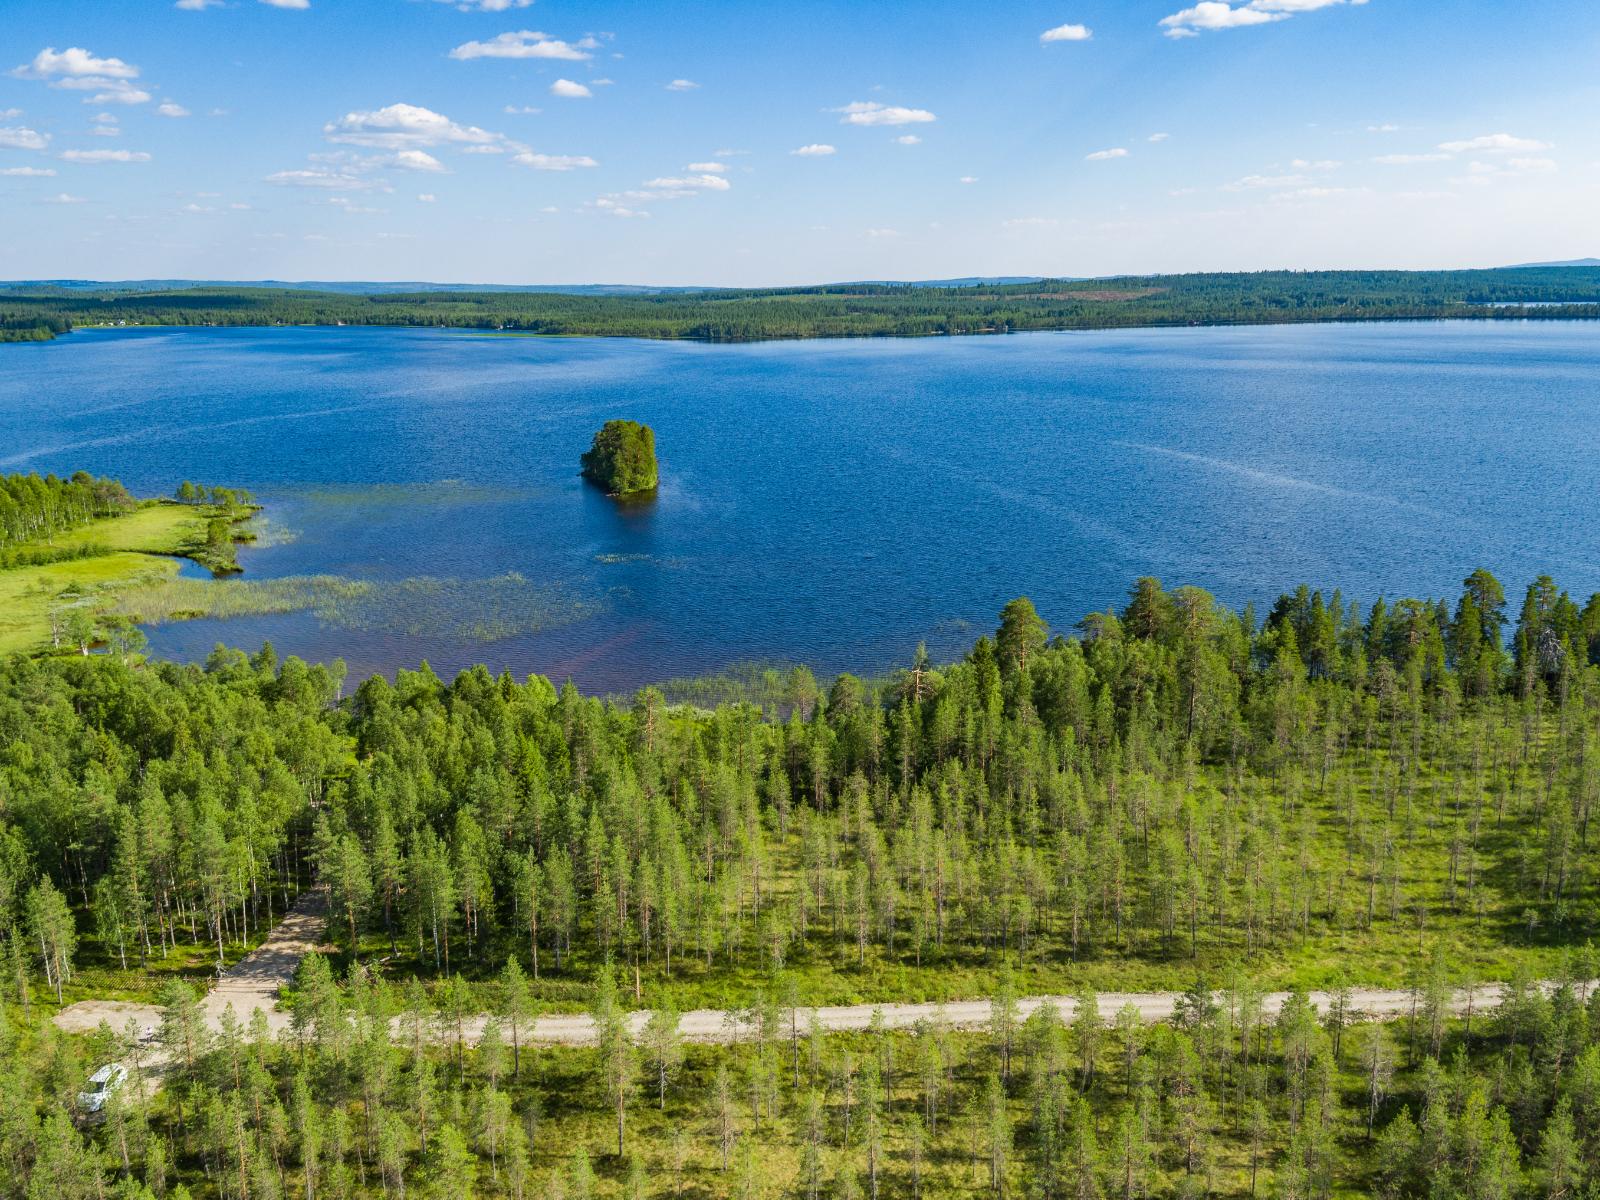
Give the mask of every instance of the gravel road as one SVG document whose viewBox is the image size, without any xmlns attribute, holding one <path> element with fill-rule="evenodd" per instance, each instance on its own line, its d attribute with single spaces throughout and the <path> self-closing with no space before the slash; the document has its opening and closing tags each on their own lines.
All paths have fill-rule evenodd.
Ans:
<svg viewBox="0 0 1600 1200">
<path fill-rule="evenodd" d="M 214 1026 L 230 1003 L 239 1021 L 247 1024 L 254 1009 L 262 1009 L 275 1036 L 289 1030 L 289 1014 L 275 1008 L 277 989 L 291 980 L 300 957 L 320 944 L 325 920 L 326 897 L 318 891 L 305 893 L 264 943 L 229 971 L 205 997 L 204 1008 Z M 970 1030 L 988 1027 L 992 1010 L 988 999 L 944 1003 L 885 1003 L 803 1009 L 798 1013 L 801 1030 L 809 1027 L 813 1011 L 825 1031 L 865 1030 L 879 1010 L 887 1029 L 913 1028 L 919 1021 L 942 1021 L 952 1029 Z M 64 1009 L 53 1019 L 66 1031 L 87 1032 L 105 1020 L 120 1032 L 132 1016 L 148 1039 L 159 1025 L 160 1011 L 157 1006 L 111 1001 L 81 1001 Z M 724 1010 L 694 1010 L 682 1014 L 680 1028 L 685 1040 L 702 1043 L 731 1042 L 751 1035 L 742 1015 Z M 1108 1021 L 1123 1007 L 1130 1004 L 1147 1023 L 1170 1019 L 1181 994 L 1174 992 L 1102 993 L 1097 998 L 1101 1015 Z M 524 1040 L 534 1043 L 577 1046 L 593 1041 L 593 1023 L 586 1014 L 539 1017 Z M 1351 993 L 1354 1020 L 1391 1020 L 1409 1013 L 1413 996 L 1406 990 L 1362 988 Z M 1454 998 L 1457 1012 L 1488 1010 L 1498 1002 L 1502 988 L 1492 984 Z M 1077 1005 L 1070 996 L 1022 998 L 1018 1007 L 1023 1018 L 1046 1002 L 1056 1004 L 1064 1020 L 1071 1021 Z M 1280 991 L 1264 997 L 1265 1012 L 1275 1015 L 1289 994 Z M 465 1033 L 472 1042 L 480 1036 L 485 1020 L 480 1016 L 468 1020 Z M 629 1016 L 635 1034 L 643 1027 L 649 1013 L 639 1011 Z M 1312 993 L 1308 999 L 1321 1011 L 1330 1002 L 1326 993 Z"/>
</svg>

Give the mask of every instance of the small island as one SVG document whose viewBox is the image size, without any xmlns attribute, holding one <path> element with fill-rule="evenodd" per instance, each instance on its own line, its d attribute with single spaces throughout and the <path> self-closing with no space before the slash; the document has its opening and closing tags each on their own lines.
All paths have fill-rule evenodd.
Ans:
<svg viewBox="0 0 1600 1200">
<path fill-rule="evenodd" d="M 658 471 L 653 430 L 649 426 L 627 419 L 608 420 L 595 436 L 591 448 L 581 456 L 582 475 L 614 496 L 625 497 L 654 491 L 658 485 Z"/>
</svg>

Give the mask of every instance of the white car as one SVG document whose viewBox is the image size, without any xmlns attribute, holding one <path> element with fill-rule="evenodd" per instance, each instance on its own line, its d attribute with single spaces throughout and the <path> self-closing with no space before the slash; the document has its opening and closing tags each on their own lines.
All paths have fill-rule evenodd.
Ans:
<svg viewBox="0 0 1600 1200">
<path fill-rule="evenodd" d="M 86 1113 L 98 1113 L 102 1111 L 110 1095 L 124 1083 L 128 1074 L 127 1068 L 118 1062 L 103 1066 L 91 1075 L 88 1080 L 89 1087 L 78 1094 L 77 1100 L 79 1108 Z"/>
</svg>

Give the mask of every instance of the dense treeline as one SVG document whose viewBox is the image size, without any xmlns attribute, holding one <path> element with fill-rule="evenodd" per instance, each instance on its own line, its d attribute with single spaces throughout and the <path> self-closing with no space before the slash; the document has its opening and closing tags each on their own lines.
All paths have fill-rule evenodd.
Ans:
<svg viewBox="0 0 1600 1200">
<path fill-rule="evenodd" d="M 1280 979 L 1319 969 L 1328 945 L 1360 949 L 1359 970 L 1390 975 L 1429 937 L 1448 933 L 1463 969 L 1500 972 L 1523 949 L 1579 942 L 1595 930 L 1596 862 L 1588 825 L 1600 798 L 1600 599 L 1580 608 L 1547 578 L 1533 583 L 1514 622 L 1494 577 L 1475 571 L 1456 604 L 1408 600 L 1367 610 L 1303 589 L 1278 601 L 1264 621 L 1221 608 L 1203 591 L 1140 580 L 1123 611 L 1086 618 L 1079 638 L 1052 637 L 1027 600 L 1015 601 L 964 661 L 936 670 L 924 657 L 879 686 L 841 675 L 825 692 L 796 671 L 784 713 L 731 703 L 710 711 L 670 707 L 649 687 L 625 707 L 475 668 L 446 685 L 425 668 L 367 680 L 341 702 L 342 670 L 219 650 L 205 667 L 16 661 L 0 666 L 0 924 L 10 955 L 59 990 L 70 980 L 78 934 L 94 933 L 89 961 L 132 969 L 187 941 L 226 947 L 259 927 L 305 875 L 302 848 L 330 889 L 344 945 L 431 976 L 489 976 L 513 953 L 554 998 L 608 955 L 689 1000 L 749 971 L 796 970 L 811 996 L 959 990 L 1009 960 L 1043 984 L 1097 969 L 1131 982 L 1244 960 Z"/>
<path fill-rule="evenodd" d="M 86 472 L 79 471 L 66 480 L 50 475 L 41 476 L 36 473 L 0 476 L 0 554 L 27 542 L 47 542 L 56 534 L 85 525 L 98 518 L 121 514 L 137 505 L 118 480 L 92 477 Z"/>
<path fill-rule="evenodd" d="M 68 316 L 32 311 L 20 316 L 7 315 L 4 309 L 0 309 L 0 342 L 39 342 L 51 340 L 55 337 L 70 331 L 72 323 Z"/>
<path fill-rule="evenodd" d="M 544 334 L 738 340 L 850 336 L 918 336 L 1190 324 L 1248 324 L 1371 319 L 1600 317 L 1600 268 L 1524 268 L 1449 272 L 1262 272 L 1041 281 L 952 287 L 857 284 L 792 289 L 680 291 L 621 295 L 447 291 L 358 295 L 262 288 L 71 292 L 59 289 L 17 287 L 0 294 L 0 324 L 56 329 L 61 326 L 119 324 L 200 325 L 348 324 L 479 328 Z"/>
</svg>

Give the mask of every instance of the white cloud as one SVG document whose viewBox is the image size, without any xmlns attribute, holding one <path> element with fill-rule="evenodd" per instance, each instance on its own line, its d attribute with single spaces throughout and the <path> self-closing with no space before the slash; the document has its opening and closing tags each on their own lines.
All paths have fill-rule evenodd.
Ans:
<svg viewBox="0 0 1600 1200">
<path fill-rule="evenodd" d="M 454 48 L 450 53 L 450 58 L 462 61 L 481 58 L 586 60 L 592 57 L 587 51 L 562 40 L 553 38 L 541 32 L 524 30 L 504 33 L 489 41 L 470 41 Z"/>
<path fill-rule="evenodd" d="M 1321 200 L 1343 195 L 1364 194 L 1368 189 L 1354 189 L 1312 186 L 1274 194 L 1269 197 L 1269 201 L 1279 203 L 1288 202 Z"/>
<path fill-rule="evenodd" d="M 1302 171 L 1307 170 L 1326 171 L 1335 170 L 1342 166 L 1342 162 L 1335 160 L 1307 160 L 1298 158 L 1291 161 L 1291 165 L 1294 169 Z"/>
<path fill-rule="evenodd" d="M 840 123 L 861 126 L 895 126 L 909 124 L 934 122 L 937 118 L 931 111 L 897 106 L 887 106 L 874 102 L 857 102 L 832 110 L 843 114 Z"/>
<path fill-rule="evenodd" d="M 46 199 L 46 203 L 63 204 L 78 204 L 86 202 L 86 198 L 63 192 Z"/>
<path fill-rule="evenodd" d="M 1001 222 L 1004 228 L 1042 228 L 1053 227 L 1059 224 L 1058 218 L 1034 217 L 1011 218 Z"/>
<path fill-rule="evenodd" d="M 591 98 L 593 94 L 590 88 L 581 83 L 563 78 L 558 78 L 549 87 L 550 94 L 557 97 L 566 98 Z"/>
<path fill-rule="evenodd" d="M 1400 131 L 1400 126 L 1392 123 L 1375 124 L 1367 126 L 1367 132 L 1371 133 L 1384 134 L 1396 132 Z"/>
<path fill-rule="evenodd" d="M 387 210 L 371 206 L 359 205 L 348 197 L 342 196 L 335 196 L 323 201 L 312 201 L 313 204 L 321 204 L 331 207 L 350 215 L 368 215 L 385 213 Z"/>
<path fill-rule="evenodd" d="M 610 215 L 621 218 L 632 218 L 647 219 L 651 216 L 648 211 L 641 210 L 630 207 L 610 197 L 600 197 L 590 203 L 586 206 Z"/>
<path fill-rule="evenodd" d="M 1366 4 L 1367 0 L 1251 0 L 1251 7 L 1265 11 L 1291 14 L 1312 11 L 1347 3 L 1358 5 Z"/>
<path fill-rule="evenodd" d="M 166 101 L 159 105 L 156 111 L 158 115 L 171 118 L 181 118 L 191 116 L 190 111 L 177 103 L 170 101 Z"/>
<path fill-rule="evenodd" d="M 681 177 L 663 177 L 650 180 L 645 183 L 645 188 L 678 191 L 693 189 L 719 191 L 725 191 L 731 188 L 731 182 L 719 174 L 701 174 L 700 175 Z"/>
<path fill-rule="evenodd" d="M 503 110 L 508 115 L 537 115 L 542 113 L 542 109 L 533 106 L 523 105 L 519 106 L 513 105 L 506 105 Z"/>
<path fill-rule="evenodd" d="M 180 10 L 191 11 L 202 11 L 208 8 L 222 6 L 223 0 L 177 0 L 174 7 Z"/>
<path fill-rule="evenodd" d="M 103 83 L 107 90 L 101 91 L 85 99 L 85 103 L 135 105 L 149 102 L 153 98 L 149 92 L 120 80 L 93 81 L 97 84 Z M 57 86 L 74 87 L 90 81 L 63 81 Z"/>
<path fill-rule="evenodd" d="M 1088 27 L 1082 24 L 1074 24 L 1070 23 L 1060 25 L 1044 31 L 1040 36 L 1040 42 L 1046 44 L 1056 42 L 1077 42 L 1090 40 L 1092 33 Z"/>
<path fill-rule="evenodd" d="M 52 136 L 26 127 L 11 127 L 9 128 L 0 128 L 0 148 L 31 150 L 44 150 Z"/>
<path fill-rule="evenodd" d="M 94 136 L 109 137 L 116 137 L 121 135 L 121 128 L 114 122 L 105 122 L 100 118 L 102 122 L 91 127 L 89 133 Z"/>
<path fill-rule="evenodd" d="M 1170 134 L 1163 132 L 1158 132 L 1150 135 L 1146 140 L 1151 143 L 1160 143 L 1169 140 Z"/>
<path fill-rule="evenodd" d="M 81 78 L 130 79 L 138 77 L 140 69 L 115 57 L 100 58 L 84 49 L 75 46 L 59 52 L 50 47 L 40 51 L 30 63 L 15 69 L 12 74 L 20 78 L 43 79 Z"/>
<path fill-rule="evenodd" d="M 1129 156 L 1129 152 L 1126 148 L 1116 147 L 1093 152 L 1085 156 L 1085 161 L 1103 161 L 1124 158 Z"/>
<path fill-rule="evenodd" d="M 230 210 L 237 211 L 253 211 L 252 205 L 242 202 L 234 202 L 229 204 Z"/>
<path fill-rule="evenodd" d="M 472 126 L 463 126 L 436 112 L 420 106 L 398 103 L 373 111 L 353 111 L 337 121 L 324 125 L 324 135 L 332 142 L 389 149 L 457 144 L 470 146 L 495 144 L 503 140 L 501 135 Z"/>
<path fill-rule="evenodd" d="M 442 0 L 442 2 L 453 4 L 460 12 L 500 12 L 529 7 L 533 4 L 535 0 Z"/>
<path fill-rule="evenodd" d="M 1368 0 L 1251 0 L 1236 7 L 1224 0 L 1203 0 L 1195 5 L 1162 19 L 1159 23 L 1170 38 L 1196 37 L 1202 31 L 1214 31 L 1255 26 L 1287 19 L 1294 15 L 1340 5 L 1362 6 Z"/>
<path fill-rule="evenodd" d="M 138 104 L 151 100 L 150 94 L 130 81 L 140 76 L 139 68 L 115 57 L 99 57 L 81 47 L 70 47 L 62 52 L 48 46 L 39 52 L 31 62 L 15 68 L 11 73 L 14 77 L 46 81 L 53 88 L 96 93 L 84 101 L 96 104 Z"/>
<path fill-rule="evenodd" d="M 590 168 L 598 165 L 597 161 L 589 156 L 551 155 L 529 151 L 523 151 L 511 158 L 511 162 L 538 170 L 553 171 L 567 171 L 579 168 Z"/>
<path fill-rule="evenodd" d="M 1262 24 L 1287 18 L 1287 14 L 1275 14 L 1247 7 L 1234 8 L 1221 0 L 1203 0 L 1199 4 L 1164 18 L 1158 23 L 1166 29 L 1166 36 L 1174 38 L 1196 36 L 1199 30 L 1221 30 Z"/>
<path fill-rule="evenodd" d="M 910 146 L 919 144 L 923 141 L 919 136 L 912 134 L 907 134 L 894 138 L 897 144 Z"/>
<path fill-rule="evenodd" d="M 794 156 L 811 157 L 829 156 L 836 154 L 836 149 L 833 145 L 821 143 L 813 143 L 797 148 L 789 153 Z"/>
<path fill-rule="evenodd" d="M 60 158 L 65 161 L 82 164 L 129 163 L 142 163 L 152 161 L 149 153 L 124 150 L 68 150 L 61 153 Z"/>
<path fill-rule="evenodd" d="M 1481 152 L 1496 153 L 1537 152 L 1552 149 L 1550 144 L 1532 139 L 1517 137 L 1503 132 L 1464 140 L 1440 143 L 1439 150 L 1453 153 Z"/>
<path fill-rule="evenodd" d="M 1491 184 L 1496 180 L 1520 175 L 1549 173 L 1559 170 L 1559 164 L 1554 160 L 1542 157 L 1513 157 L 1499 162 L 1474 161 L 1468 164 L 1468 174 L 1465 178 L 1451 180 L 1452 183 L 1468 183 L 1480 186 Z"/>
<path fill-rule="evenodd" d="M 0 120 L 6 120 L 18 118 L 23 115 L 23 110 L 19 108 L 9 108 L 0 111 Z"/>
<path fill-rule="evenodd" d="M 960 183 L 966 185 L 974 184 L 978 182 L 978 177 L 970 175 L 960 177 L 958 181 Z"/>
<path fill-rule="evenodd" d="M 207 213 L 215 211 L 214 206 L 203 206 L 192 202 L 183 206 L 181 210 L 186 213 Z"/>
<path fill-rule="evenodd" d="M 1231 191 L 1265 188 L 1291 188 L 1312 183 L 1311 178 L 1300 174 L 1271 176 L 1256 174 L 1251 174 L 1224 186 Z"/>
<path fill-rule="evenodd" d="M 1451 160 L 1453 156 L 1447 153 L 1403 153 L 1389 154 L 1373 157 L 1373 162 L 1382 165 L 1408 165 Z"/>
<path fill-rule="evenodd" d="M 259 0 L 264 4 L 275 8 L 295 10 L 305 10 L 310 8 L 309 0 Z"/>
<path fill-rule="evenodd" d="M 417 196 L 417 201 L 424 203 L 434 203 L 437 199 L 436 195 L 431 193 L 422 193 Z"/>
<path fill-rule="evenodd" d="M 685 92 L 699 89 L 701 85 L 698 83 L 687 79 L 677 78 L 665 85 L 666 90 L 677 92 Z"/>
<path fill-rule="evenodd" d="M 343 171 L 323 169 L 298 169 L 275 172 L 264 178 L 266 182 L 276 185 L 335 191 L 346 191 L 363 190 L 382 186 L 378 181 L 362 178 Z"/>
<path fill-rule="evenodd" d="M 24 166 L 0 169 L 0 176 L 13 177 L 54 177 L 58 173 L 52 168 L 41 168 Z"/>
<path fill-rule="evenodd" d="M 447 173 L 447 168 L 436 158 L 424 151 L 416 149 L 406 149 L 398 152 L 388 160 L 388 164 L 398 168 L 414 171 L 433 173 Z"/>
<path fill-rule="evenodd" d="M 685 170 L 696 173 L 725 174 L 728 169 L 726 165 L 720 162 L 705 162 L 691 163 L 686 166 Z"/>
<path fill-rule="evenodd" d="M 869 228 L 863 231 L 866 237 L 878 239 L 885 238 L 896 238 L 900 236 L 899 230 L 891 228 L 883 228 Z"/>
</svg>

